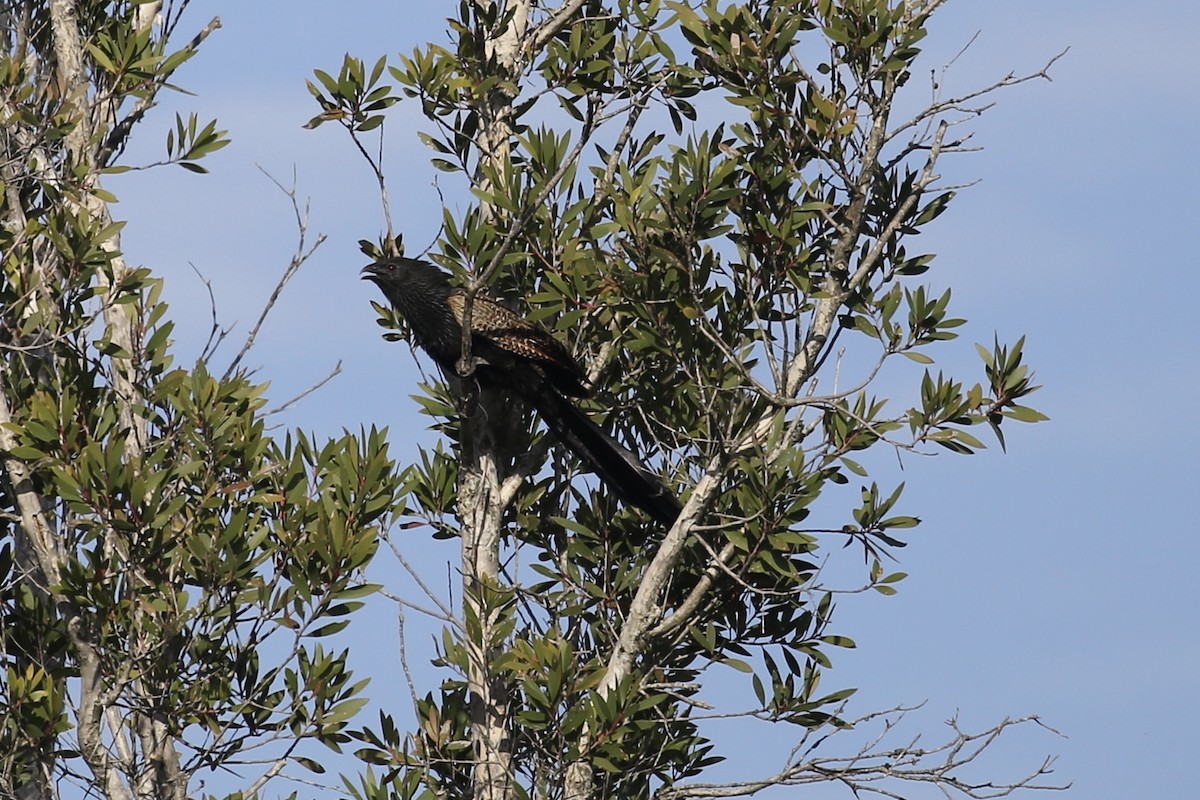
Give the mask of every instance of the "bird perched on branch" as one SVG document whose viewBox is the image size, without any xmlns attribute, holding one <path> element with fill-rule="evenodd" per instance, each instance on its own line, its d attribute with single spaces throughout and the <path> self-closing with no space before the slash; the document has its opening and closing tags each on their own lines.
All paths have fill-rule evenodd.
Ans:
<svg viewBox="0 0 1200 800">
<path fill-rule="evenodd" d="M 578 408 L 569 398 L 590 396 L 583 370 L 564 346 L 548 332 L 487 297 L 478 294 L 472 302 L 470 320 L 470 353 L 476 379 L 482 384 L 500 387 L 532 405 L 554 435 L 623 500 L 640 508 L 663 525 L 671 527 L 681 511 L 681 503 L 658 476 Z M 463 290 L 451 286 L 448 275 L 428 262 L 400 257 L 380 259 L 362 270 L 362 277 L 375 283 L 410 327 L 414 343 L 424 350 L 445 373 L 456 376 L 462 355 L 462 333 L 466 296 Z"/>
</svg>

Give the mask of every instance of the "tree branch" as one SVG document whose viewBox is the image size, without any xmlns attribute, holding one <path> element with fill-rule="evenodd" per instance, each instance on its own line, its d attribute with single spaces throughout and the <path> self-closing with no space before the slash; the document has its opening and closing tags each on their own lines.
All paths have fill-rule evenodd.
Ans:
<svg viewBox="0 0 1200 800">
<path fill-rule="evenodd" d="M 907 796 L 900 787 L 918 784 L 935 785 L 947 798 L 956 796 L 977 800 L 1010 796 L 1020 790 L 1065 791 L 1071 784 L 1051 784 L 1043 782 L 1053 771 L 1054 758 L 1047 758 L 1031 772 L 1007 782 L 973 782 L 960 777 L 959 773 L 978 759 L 1010 728 L 1034 725 L 1059 735 L 1036 716 L 1006 719 L 979 734 L 962 731 L 956 719 L 946 721 L 952 732 L 950 739 L 930 747 L 921 747 L 916 739 L 898 747 L 883 747 L 882 742 L 911 709 L 894 709 L 872 714 L 851 724 L 851 729 L 882 717 L 883 723 L 880 733 L 853 755 L 841 757 L 818 757 L 814 752 L 829 740 L 829 735 L 815 736 L 810 730 L 793 750 L 793 759 L 781 772 L 759 779 L 719 784 L 713 783 L 669 786 L 656 793 L 655 800 L 687 800 L 693 798 L 720 798 L 747 797 L 769 788 L 835 782 L 847 787 L 857 796 L 871 795 L 900 799 Z"/>
<path fill-rule="evenodd" d="M 296 249 L 282 275 L 264 306 L 257 320 L 240 349 L 224 373 L 223 379 L 227 380 L 234 374 L 244 357 L 253 346 L 260 330 L 290 281 L 304 264 L 326 240 L 326 234 L 319 234 L 311 247 L 306 248 L 310 206 L 307 202 L 302 212 L 297 198 L 294 174 L 292 189 L 287 189 L 276 179 L 260 167 L 261 171 L 289 198 L 294 214 L 298 232 L 298 239 Z M 327 381 L 340 370 L 335 369 L 334 373 L 325 379 Z"/>
</svg>

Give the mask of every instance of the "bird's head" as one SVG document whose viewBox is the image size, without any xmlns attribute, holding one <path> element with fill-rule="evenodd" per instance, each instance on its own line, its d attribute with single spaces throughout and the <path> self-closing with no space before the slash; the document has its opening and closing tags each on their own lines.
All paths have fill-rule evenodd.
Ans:
<svg viewBox="0 0 1200 800">
<path fill-rule="evenodd" d="M 400 304 L 402 296 L 414 294 L 443 297 L 449 293 L 451 288 L 448 277 L 444 272 L 429 262 L 403 257 L 392 257 L 379 260 L 361 269 L 361 279 L 373 281 L 393 304 Z"/>
</svg>

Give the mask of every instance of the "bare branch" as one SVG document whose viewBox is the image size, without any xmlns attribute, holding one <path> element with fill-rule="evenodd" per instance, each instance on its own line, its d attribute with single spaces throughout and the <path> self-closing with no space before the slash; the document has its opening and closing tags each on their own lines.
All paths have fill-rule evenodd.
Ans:
<svg viewBox="0 0 1200 800">
<path fill-rule="evenodd" d="M 928 120 L 934 119 L 950 111 L 961 111 L 977 117 L 991 105 L 980 108 L 968 108 L 967 104 L 976 99 L 992 94 L 1001 89 L 1026 83 L 1040 78 L 1049 81 L 1053 80 L 1049 73 L 1054 64 L 1066 55 L 1070 48 L 1066 48 L 1048 60 L 1039 70 L 1019 76 L 1012 73 L 986 87 L 950 99 L 936 100 L 924 110 L 887 133 L 886 140 L 891 141 L 904 132 L 920 125 Z"/>
<path fill-rule="evenodd" d="M 583 6 L 586 0 L 569 0 L 558 7 L 551 15 L 532 32 L 532 36 L 522 43 L 522 54 L 525 61 L 531 59 L 532 55 L 541 51 L 549 41 L 557 35 L 572 19 Z"/>
<path fill-rule="evenodd" d="M 201 281 L 205 288 L 208 296 L 211 324 L 208 338 L 200 354 L 200 359 L 206 361 L 211 358 L 230 332 L 228 328 L 222 329 L 219 324 L 216 300 L 211 280 L 205 277 L 193 263 L 189 261 L 189 266 Z"/>
<path fill-rule="evenodd" d="M 853 722 L 851 728 L 857 728 L 868 722 L 882 722 L 879 733 L 851 756 L 817 756 L 815 752 L 829 741 L 830 735 L 809 731 L 794 749 L 789 764 L 778 773 L 758 779 L 720 784 L 713 783 L 670 786 L 656 793 L 656 800 L 684 800 L 688 798 L 719 798 L 748 797 L 770 787 L 797 786 L 819 783 L 841 783 L 858 796 L 871 795 L 902 800 L 905 785 L 926 784 L 935 786 L 946 796 L 982 800 L 1009 796 L 1020 790 L 1065 791 L 1070 785 L 1043 782 L 1053 773 L 1054 758 L 1047 758 L 1030 772 L 1006 782 L 973 782 L 959 775 L 963 769 L 974 763 L 1009 729 L 1033 725 L 1061 736 L 1035 716 L 1008 718 L 981 732 L 969 733 L 960 728 L 956 719 L 946 721 L 952 735 L 941 743 L 926 747 L 920 746 L 918 738 L 897 747 L 883 747 L 883 741 L 911 709 L 897 708 L 887 712 L 876 712 Z"/>
<path fill-rule="evenodd" d="M 230 364 L 224 374 L 225 380 L 234 374 L 244 357 L 253 346 L 262 327 L 287 285 L 303 265 L 326 240 L 326 234 L 319 234 L 311 247 L 307 247 L 307 237 L 310 207 L 307 201 L 302 211 L 296 193 L 296 178 L 294 173 L 292 189 L 287 188 L 260 166 L 259 168 L 290 200 L 295 217 L 298 234 L 297 247 L 288 265 L 264 306 L 257 320 L 239 351 Z M 340 363 L 332 375 L 328 376 L 322 384 L 340 371 Z"/>
<path fill-rule="evenodd" d="M 306 397 L 315 392 L 325 385 L 342 372 L 342 361 L 340 358 L 334 368 L 324 377 L 303 391 L 281 404 L 264 412 L 264 416 L 269 416 L 280 413 L 295 405 Z"/>
</svg>

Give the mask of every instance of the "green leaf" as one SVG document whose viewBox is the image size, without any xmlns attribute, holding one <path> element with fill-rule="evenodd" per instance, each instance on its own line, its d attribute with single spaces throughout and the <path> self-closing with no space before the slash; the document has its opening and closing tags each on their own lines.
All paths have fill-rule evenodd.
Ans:
<svg viewBox="0 0 1200 800">
<path fill-rule="evenodd" d="M 369 698 L 365 697 L 358 697 L 338 703 L 324 718 L 324 722 L 328 725 L 334 725 L 344 722 L 353 717 L 369 702 Z"/>
<path fill-rule="evenodd" d="M 1014 404 L 1009 404 L 1004 411 L 1004 415 L 1021 422 L 1032 423 L 1047 421 L 1051 418 L 1029 407 Z"/>
<path fill-rule="evenodd" d="M 329 623 L 307 633 L 306 635 L 313 638 L 323 637 L 335 634 L 346 628 L 349 623 L 348 619 Z"/>
<path fill-rule="evenodd" d="M 375 115 L 366 118 L 363 122 L 356 125 L 356 130 L 360 132 L 368 132 L 379 127 L 384 123 L 385 119 L 382 115 Z"/>
<path fill-rule="evenodd" d="M 294 755 L 290 757 L 294 762 L 302 766 L 306 769 L 315 774 L 323 774 L 326 770 L 321 764 L 313 759 L 307 757 Z"/>
<path fill-rule="evenodd" d="M 336 596 L 340 599 L 356 599 L 373 595 L 383 588 L 382 584 L 367 583 L 356 586 L 349 587 L 338 592 Z"/>
</svg>

